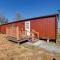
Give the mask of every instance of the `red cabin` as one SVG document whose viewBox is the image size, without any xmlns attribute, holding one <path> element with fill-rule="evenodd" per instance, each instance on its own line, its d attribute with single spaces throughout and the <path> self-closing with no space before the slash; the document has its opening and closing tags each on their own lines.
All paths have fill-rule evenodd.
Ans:
<svg viewBox="0 0 60 60">
<path fill-rule="evenodd" d="M 31 32 L 33 30 L 39 33 L 39 39 L 44 39 L 45 40 L 49 39 L 51 41 L 55 41 L 56 43 L 57 30 L 57 18 L 58 14 L 52 14 L 54 15 L 50 15 L 38 17 L 27 19 L 18 21 L 12 22 L 6 24 L 0 25 L 0 32 L 5 33 L 6 33 L 6 27 L 10 27 L 11 25 L 16 26 L 20 27 L 19 28 L 20 31 L 21 29 L 29 31 L 27 34 L 27 35 L 31 35 L 30 34 L 29 32 Z"/>
</svg>

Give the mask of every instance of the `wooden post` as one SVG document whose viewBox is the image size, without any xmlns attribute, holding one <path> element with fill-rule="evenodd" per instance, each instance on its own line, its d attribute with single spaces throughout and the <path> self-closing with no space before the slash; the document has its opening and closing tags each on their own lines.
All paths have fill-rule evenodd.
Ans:
<svg viewBox="0 0 60 60">
<path fill-rule="evenodd" d="M 19 27 L 17 25 L 16 30 L 16 35 L 18 41 L 19 39 Z"/>
<path fill-rule="evenodd" d="M 6 38 L 8 35 L 8 31 L 9 33 L 7 26 L 6 28 Z"/>
<path fill-rule="evenodd" d="M 13 32 L 11 32 L 12 30 L 11 26 L 10 28 L 9 26 L 9 36 L 13 36 L 12 35 L 11 33 Z"/>
<path fill-rule="evenodd" d="M 11 35 L 13 38 L 13 31 L 14 27 L 12 27 L 14 26 L 10 27 Z"/>
<path fill-rule="evenodd" d="M 32 32 L 32 42 L 34 42 L 35 38 L 34 39 L 34 34 Z"/>
<path fill-rule="evenodd" d="M 49 37 L 47 40 L 47 44 L 49 41 Z"/>
<path fill-rule="evenodd" d="M 20 29 L 19 33 L 20 39 L 21 37 L 21 31 Z"/>
</svg>

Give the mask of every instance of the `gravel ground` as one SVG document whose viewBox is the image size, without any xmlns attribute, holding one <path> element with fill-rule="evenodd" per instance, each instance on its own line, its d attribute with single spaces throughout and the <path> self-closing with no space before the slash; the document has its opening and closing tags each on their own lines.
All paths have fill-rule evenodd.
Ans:
<svg viewBox="0 0 60 60">
<path fill-rule="evenodd" d="M 44 49 L 53 53 L 60 53 L 60 46 L 54 45 L 52 45 L 44 41 L 40 40 L 34 43 L 27 42 L 27 44 L 37 46 Z"/>
</svg>

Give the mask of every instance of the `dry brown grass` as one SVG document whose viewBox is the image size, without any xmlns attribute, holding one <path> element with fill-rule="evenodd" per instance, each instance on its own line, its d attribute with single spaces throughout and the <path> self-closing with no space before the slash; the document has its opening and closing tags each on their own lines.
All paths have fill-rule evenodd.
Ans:
<svg viewBox="0 0 60 60">
<path fill-rule="evenodd" d="M 6 36 L 2 34 L 0 34 L 0 60 L 53 60 L 53 58 L 56 58 L 56 60 L 60 60 L 60 54 L 53 54 L 46 51 L 42 49 L 36 47 L 32 48 L 29 46 L 30 48 L 25 47 L 22 45 L 15 44 L 9 41 L 5 38 Z"/>
</svg>

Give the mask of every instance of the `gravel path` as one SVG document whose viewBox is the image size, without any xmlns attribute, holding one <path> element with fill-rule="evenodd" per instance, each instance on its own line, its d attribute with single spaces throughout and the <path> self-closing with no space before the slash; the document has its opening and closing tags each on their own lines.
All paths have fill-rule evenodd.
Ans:
<svg viewBox="0 0 60 60">
<path fill-rule="evenodd" d="M 26 43 L 32 45 L 37 46 L 44 49 L 53 53 L 60 53 L 60 46 L 52 45 L 47 43 L 47 42 L 40 40 L 34 43 L 33 43 L 28 42 Z"/>
</svg>

